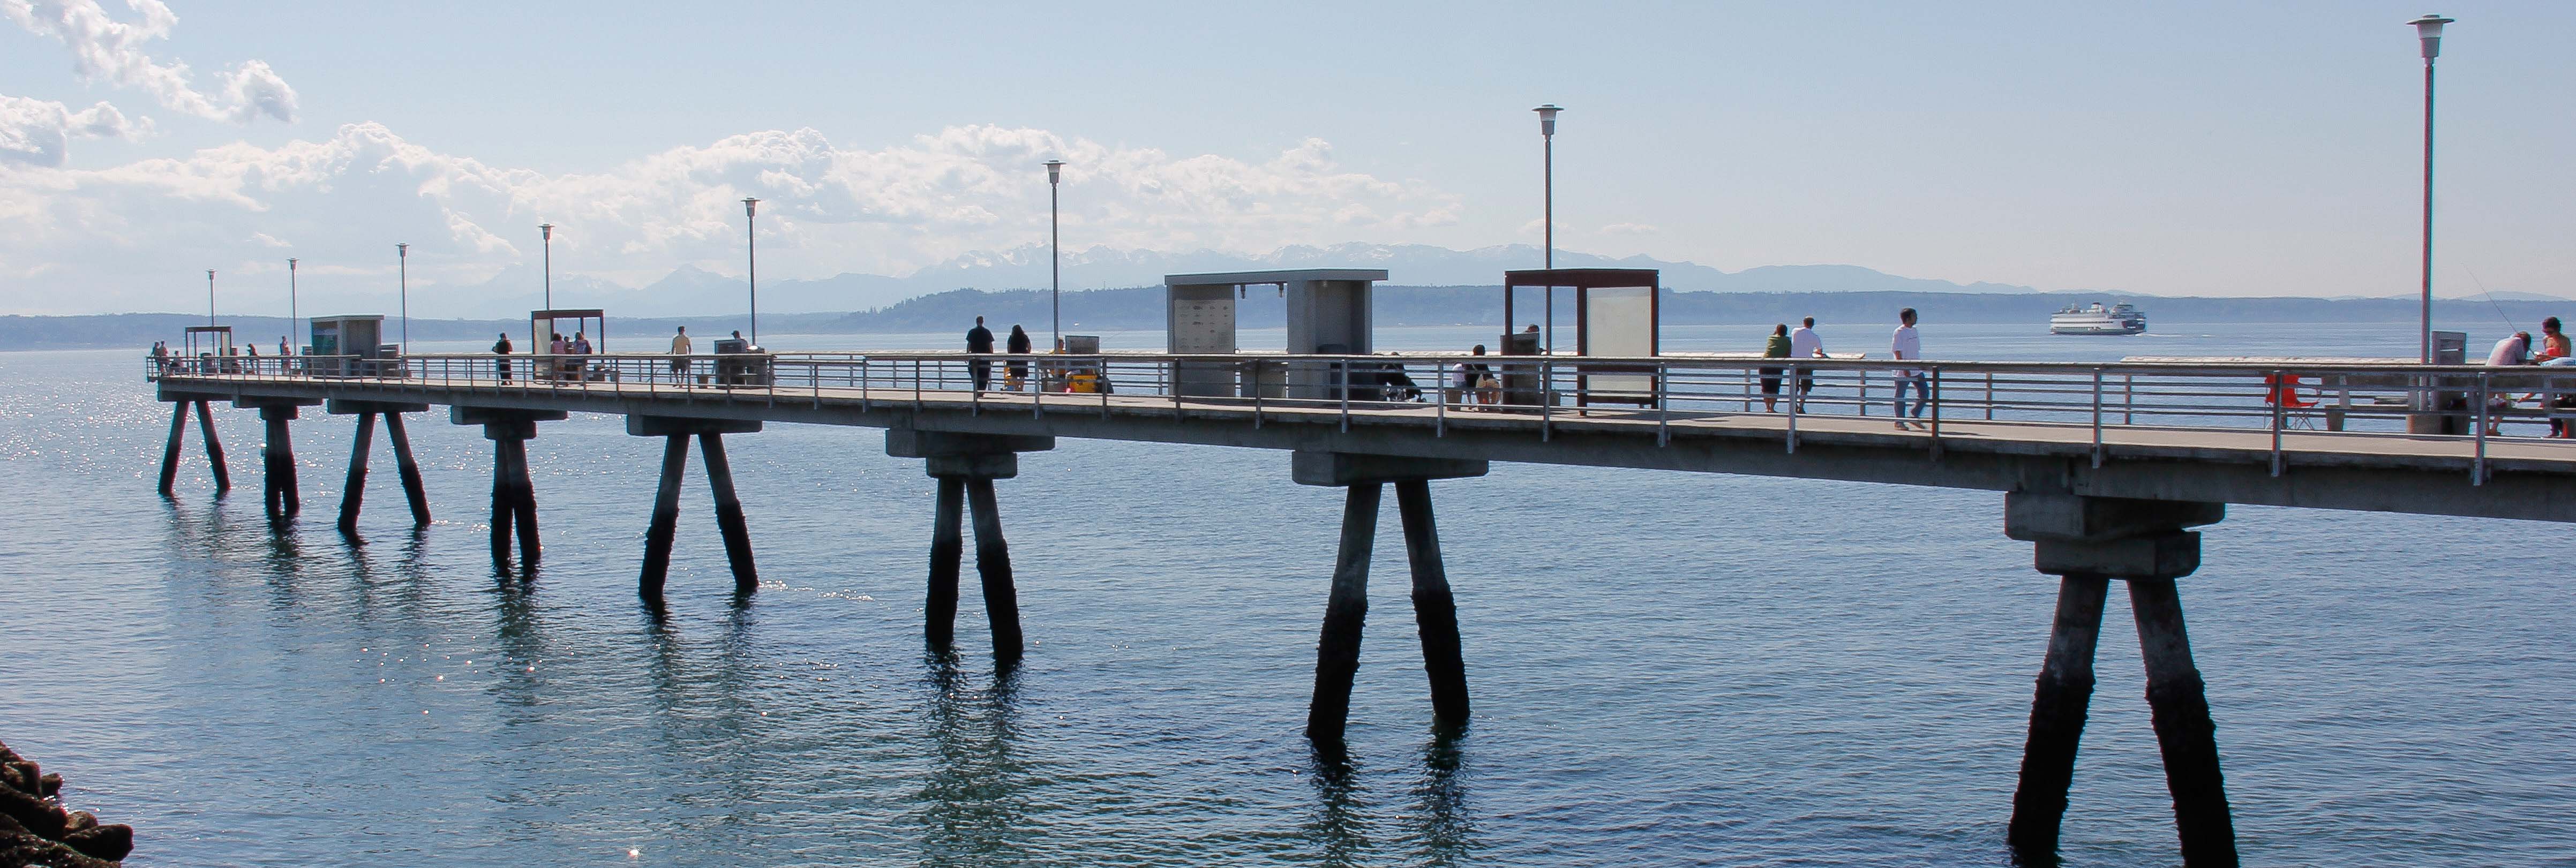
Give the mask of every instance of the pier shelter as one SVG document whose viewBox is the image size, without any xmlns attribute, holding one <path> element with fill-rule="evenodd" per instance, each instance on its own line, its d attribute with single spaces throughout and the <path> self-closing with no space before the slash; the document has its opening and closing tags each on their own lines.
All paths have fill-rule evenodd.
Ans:
<svg viewBox="0 0 2576 868">
<path fill-rule="evenodd" d="M 1167 275 L 1167 330 L 1170 354 L 1234 355 L 1239 352 L 1236 302 L 1250 285 L 1277 285 L 1285 299 L 1286 353 L 1294 355 L 1364 355 L 1372 352 L 1372 297 L 1375 283 L 1388 278 L 1382 269 L 1298 269 L 1272 271 Z M 1264 372 L 1277 379 L 1256 383 L 1229 362 L 1183 362 L 1175 372 L 1177 392 L 1184 396 L 1330 399 L 1336 396 L 1345 365 L 1321 361 L 1309 364 L 1292 364 Z"/>
<path fill-rule="evenodd" d="M 399 349 L 382 343 L 383 315 L 345 315 L 311 318 L 307 362 L 316 376 L 370 376 L 376 374 L 377 361 L 399 358 Z M 396 365 L 388 369 L 398 371 L 400 366 Z"/>
<path fill-rule="evenodd" d="M 1568 287 L 1575 291 L 1576 329 L 1576 356 L 1647 357 L 1660 355 L 1660 311 L 1659 270 L 1649 269 L 1580 268 L 1507 271 L 1504 278 L 1503 334 L 1499 343 L 1503 355 L 1553 355 L 1553 290 Z M 1652 405 L 1656 391 L 1653 370 L 1632 365 L 1584 365 L 1577 370 L 1577 404 L 1604 402 Z M 1515 291 L 1528 286 L 1542 289 L 1546 327 L 1542 332 L 1513 331 Z M 1537 393 L 1538 372 L 1505 366 L 1503 380 L 1505 403 L 1536 405 L 1543 399 Z"/>
</svg>

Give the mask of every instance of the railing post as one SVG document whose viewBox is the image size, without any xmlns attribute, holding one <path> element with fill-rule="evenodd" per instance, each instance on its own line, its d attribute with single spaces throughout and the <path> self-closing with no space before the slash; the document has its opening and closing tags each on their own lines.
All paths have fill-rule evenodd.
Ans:
<svg viewBox="0 0 2576 868">
<path fill-rule="evenodd" d="M 2285 411 L 2282 391 L 2285 381 L 2280 370 L 2275 369 L 2266 381 L 2267 401 L 2272 407 L 2271 420 L 2271 445 L 2270 472 L 2273 477 L 2281 477 L 2283 470 L 2282 446 Z"/>
<path fill-rule="evenodd" d="M 1262 398 L 1261 377 L 1260 373 L 1261 361 L 1257 359 L 1249 360 L 1250 369 L 1249 383 L 1253 401 L 1253 425 L 1256 430 L 1262 426 Z"/>
<path fill-rule="evenodd" d="M 1436 398 L 1435 421 L 1435 437 L 1445 437 L 1445 428 L 1446 408 L 1450 400 L 1449 388 L 1446 380 L 1448 376 L 1445 363 L 1435 363 L 1434 378 L 1435 387 L 1432 393 Z M 1468 390 L 1463 390 L 1459 397 L 1466 400 Z"/>
<path fill-rule="evenodd" d="M 1339 400 L 1339 428 L 1342 433 L 1349 432 L 1349 407 L 1350 375 L 1349 364 L 1346 360 L 1335 364 L 1336 374 L 1334 380 Z"/>
<path fill-rule="evenodd" d="M 1868 391 L 1869 382 L 1867 368 L 1858 369 L 1858 393 L 1859 415 L 1867 417 L 1869 408 Z"/>
<path fill-rule="evenodd" d="M 1664 363 L 1658 363 L 1653 384 L 1653 396 L 1659 411 L 1658 424 L 1658 447 L 1668 446 L 1670 441 L 1669 430 L 1669 395 L 1666 388 L 1666 381 L 1668 374 L 1668 366 Z"/>
<path fill-rule="evenodd" d="M 2482 485 L 2486 477 L 2486 454 L 2487 434 L 2491 425 L 2496 424 L 2498 420 L 2494 418 L 2490 395 L 2490 375 L 2482 371 L 2478 376 L 2475 446 L 2475 452 L 2472 468 L 2472 485 Z"/>
<path fill-rule="evenodd" d="M 2096 366 L 2093 370 L 2092 410 L 2092 466 L 2099 468 L 2104 460 L 2103 421 L 2102 414 L 2103 402 L 2104 370 Z"/>
<path fill-rule="evenodd" d="M 2134 375 L 2125 373 L 2123 377 L 2124 395 L 2123 409 L 2124 413 L 2124 425 L 2134 425 Z"/>
<path fill-rule="evenodd" d="M 1984 386 L 1984 392 L 1982 400 L 1984 407 L 1984 420 L 1993 421 L 1995 412 L 1994 391 L 1994 375 L 1990 371 L 1983 374 Z"/>
<path fill-rule="evenodd" d="M 1541 362 L 1541 380 L 1538 391 L 1538 397 L 1540 401 L 1542 442 L 1548 442 L 1552 436 L 1553 381 L 1552 356 L 1546 361 Z"/>
<path fill-rule="evenodd" d="M 1928 399 L 1931 405 L 1931 416 L 1929 432 L 1930 443 L 1929 450 L 1932 458 L 1937 461 L 1941 455 L 1940 435 L 1942 410 L 1941 393 L 1942 373 L 1938 365 L 1929 366 L 1928 373 L 1931 394 Z M 1917 398 L 1925 398 L 1919 394 Z"/>
<path fill-rule="evenodd" d="M 1788 377 L 1786 385 L 1789 396 L 1785 441 L 1787 453 L 1794 454 L 1797 446 L 1797 423 L 1805 395 L 1800 389 L 1803 385 L 1805 371 L 1793 366 L 1785 370 Z"/>
</svg>

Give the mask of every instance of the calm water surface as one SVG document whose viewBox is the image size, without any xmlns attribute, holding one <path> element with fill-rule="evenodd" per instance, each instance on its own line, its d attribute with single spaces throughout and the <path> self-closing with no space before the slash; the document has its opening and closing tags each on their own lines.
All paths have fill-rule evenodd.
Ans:
<svg viewBox="0 0 2576 868">
<path fill-rule="evenodd" d="M 1000 488 L 1032 648 L 1019 672 L 995 676 L 970 571 L 954 662 L 926 658 L 918 637 L 932 489 L 918 462 L 886 458 L 875 430 L 788 426 L 730 439 L 765 586 L 737 606 L 700 476 L 687 483 L 667 621 L 649 618 L 632 595 L 659 447 L 601 416 L 545 425 L 530 446 L 548 555 L 532 580 L 496 581 L 484 541 L 490 448 L 476 430 L 413 417 L 437 523 L 414 535 L 381 444 L 360 544 L 332 530 L 351 424 L 315 413 L 295 425 L 305 516 L 281 531 L 260 515 L 255 414 L 217 410 L 240 488 L 217 500 L 193 438 L 175 501 L 152 491 L 167 407 L 151 400 L 131 351 L 0 354 L 0 503 L 0 738 L 67 776 L 73 803 L 139 829 L 135 866 L 366 864 L 1999 865 L 2032 679 L 2044 647 L 2055 587 L 2000 530 L 2000 495 L 1862 484 L 1514 465 L 1435 487 L 1477 713 L 1464 738 L 1434 739 L 1392 507 L 1381 530 L 1347 774 L 1324 774 L 1300 737 L 1341 494 L 1290 484 L 1284 453 L 1065 440 Z M 2576 865 L 2576 616 L 2568 605 L 2569 529 L 2530 523 L 2235 507 L 2183 588 L 2249 865 Z M 2069 863 L 2111 867 L 2178 861 L 2125 600 L 2115 593 L 2104 631 L 2098 689 L 2066 823 Z M 2411 353 L 2407 325 L 2164 325 L 2140 339 L 2054 338 L 1935 322 L 1926 341 L 1940 358 L 2097 359 L 2136 354 Z M 1673 328 L 1673 349 L 1757 349 L 1762 326 Z M 1455 349 L 1487 329 L 1392 329 L 1381 348 Z M 950 345 L 941 335 L 772 339 L 781 348 Z M 1884 352 L 1884 327 L 1827 327 L 1832 348 Z M 1111 346 L 1159 347 L 1145 332 L 1109 335 Z"/>
</svg>

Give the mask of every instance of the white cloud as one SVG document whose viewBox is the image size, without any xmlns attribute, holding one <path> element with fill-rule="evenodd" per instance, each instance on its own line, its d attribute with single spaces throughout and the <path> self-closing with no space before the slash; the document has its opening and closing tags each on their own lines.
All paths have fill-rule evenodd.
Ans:
<svg viewBox="0 0 2576 868">
<path fill-rule="evenodd" d="M 391 275 L 393 242 L 410 242 L 414 313 L 422 313 L 422 286 L 467 286 L 538 258 L 538 222 L 554 223 L 557 276 L 582 273 L 639 286 L 682 264 L 738 271 L 743 243 L 742 197 L 758 196 L 762 274 L 788 278 L 859 272 L 900 275 L 970 251 L 1008 249 L 1044 240 L 1048 217 L 1044 159 L 1064 158 L 1063 231 L 1067 246 L 1256 252 L 1364 238 L 1389 241 L 1458 221 L 1459 197 L 1413 181 L 1392 181 L 1338 168 L 1328 143 L 1312 139 L 1257 160 L 1116 146 L 1025 128 L 960 125 L 876 150 L 838 148 L 814 130 L 756 132 L 649 155 L 595 173 L 551 174 L 499 167 L 409 143 L 379 124 L 344 125 L 331 138 L 263 148 L 241 143 L 96 170 L 32 169 L 0 174 L 0 205 L 0 310 L 140 309 L 172 306 L 160 297 L 175 278 L 211 267 L 255 275 L 289 251 L 305 258 L 307 277 L 335 265 Z M 75 278 L 84 292 L 61 292 Z"/>
<path fill-rule="evenodd" d="M 221 84 L 211 96 L 193 87 L 186 63 L 159 63 L 146 52 L 147 43 L 167 38 L 179 19 L 161 0 L 125 0 L 138 20 L 117 21 L 95 0 L 0 0 L 0 15 L 35 35 L 50 37 L 64 44 L 72 53 L 74 71 L 87 81 L 103 80 L 149 93 L 165 108 L 202 118 L 247 123 L 261 115 L 292 122 L 297 108 L 297 93 L 263 61 L 249 60 L 222 76 Z"/>
<path fill-rule="evenodd" d="M 1599 230 L 1601 234 L 1610 235 L 1627 235 L 1632 236 L 1657 234 L 1661 231 L 1658 226 L 1640 223 L 1626 222 L 1606 225 Z"/>
<path fill-rule="evenodd" d="M 60 102 L 0 95 L 0 162 L 49 167 L 64 165 L 70 140 L 80 138 L 129 137 L 148 130 L 148 121 L 130 120 L 109 103 L 101 102 L 76 113 Z"/>
</svg>

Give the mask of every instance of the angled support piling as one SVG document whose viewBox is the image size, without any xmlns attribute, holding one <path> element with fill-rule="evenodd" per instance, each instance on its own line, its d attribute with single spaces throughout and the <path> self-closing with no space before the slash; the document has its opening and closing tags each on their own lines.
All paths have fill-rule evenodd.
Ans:
<svg viewBox="0 0 2576 868">
<path fill-rule="evenodd" d="M 696 438 L 706 467 L 720 529 L 738 595 L 757 590 L 758 580 L 742 505 L 736 491 L 722 435 L 759 432 L 762 423 L 751 421 L 629 415 L 626 428 L 631 436 L 664 438 L 664 447 L 659 482 L 646 536 L 646 546 L 638 582 L 638 596 L 651 606 L 662 602 L 679 511 L 679 494 L 685 474 L 690 440 Z"/>
<path fill-rule="evenodd" d="M 2093 684 L 2093 661 L 2109 580 L 2127 582 L 2147 673 L 2147 694 L 2163 760 L 2185 866 L 2235 866 L 2238 862 L 2209 708 L 2200 674 L 2193 663 L 2174 579 L 2194 573 L 2200 564 L 2200 536 L 2184 529 L 2214 523 L 2224 517 L 2224 504 L 2155 501 L 2012 492 L 2006 498 L 2006 533 L 2013 539 L 2034 542 L 2034 568 L 2061 577 L 2060 593 L 2047 656 L 2035 688 L 2030 727 L 2007 840 L 2025 864 L 2054 864 L 2068 790 Z"/>
<path fill-rule="evenodd" d="M 394 449 L 399 477 L 416 527 L 424 527 L 431 523 L 431 515 L 420 470 L 411 447 L 401 410 L 389 410 L 381 413 L 388 436 Z M 420 409 L 409 412 L 426 411 L 425 405 L 419 405 Z"/>
<path fill-rule="evenodd" d="M 173 417 L 163 457 L 158 491 L 165 496 L 173 495 L 185 428 L 190 412 L 190 404 L 184 401 L 173 401 Z"/>
<path fill-rule="evenodd" d="M 930 563 L 924 607 L 924 638 L 929 647 L 945 652 L 953 642 L 964 534 L 962 526 L 970 513 L 976 544 L 976 559 L 997 665 L 1010 667 L 1024 656 L 1024 637 L 1007 543 L 1004 537 L 993 480 L 1017 477 L 1018 453 L 1050 450 L 1054 445 L 1053 437 L 961 434 L 894 428 L 886 433 L 889 456 L 925 459 L 925 472 L 937 482 Z"/>
<path fill-rule="evenodd" d="M 363 504 L 364 484 L 368 474 L 375 423 L 380 417 L 395 451 L 398 468 L 416 526 L 425 526 L 429 520 L 426 498 L 421 488 L 419 470 L 412 456 L 402 418 L 405 413 L 426 412 L 429 405 L 361 400 L 328 399 L 322 403 L 327 414 L 357 416 L 352 449 L 337 526 L 342 533 L 355 535 Z"/>
<path fill-rule="evenodd" d="M 372 436 L 377 414 L 370 412 L 360 412 L 358 416 L 337 524 L 338 529 L 345 534 L 355 534 L 357 527 L 357 521 L 361 510 Z"/>
<path fill-rule="evenodd" d="M 1343 742 L 1367 606 L 1367 577 L 1384 485 L 1394 483 L 1412 576 L 1412 596 L 1436 722 L 1445 730 L 1466 724 L 1470 713 L 1455 603 L 1440 552 L 1428 481 L 1435 479 L 1479 477 L 1488 473 L 1488 462 L 1302 451 L 1292 454 L 1292 479 L 1299 484 L 1347 489 L 1335 569 L 1317 647 L 1317 667 L 1306 733 L 1319 747 L 1338 748 Z"/>
<path fill-rule="evenodd" d="M 229 474 L 221 443 L 216 433 L 208 399 L 199 399 L 194 401 L 198 416 L 201 435 L 219 493 L 228 492 L 230 488 Z"/>
<path fill-rule="evenodd" d="M 535 507 L 535 497 L 524 442 L 536 436 L 536 424 L 541 421 L 559 421 L 568 417 L 564 411 L 540 411 L 497 408 L 458 406 L 450 408 L 451 422 L 460 425 L 481 425 L 485 437 L 495 443 L 491 528 L 491 549 L 496 569 L 507 569 L 510 564 L 511 544 L 514 532 L 519 546 L 519 567 L 523 572 L 533 570 L 541 553 Z"/>
</svg>

